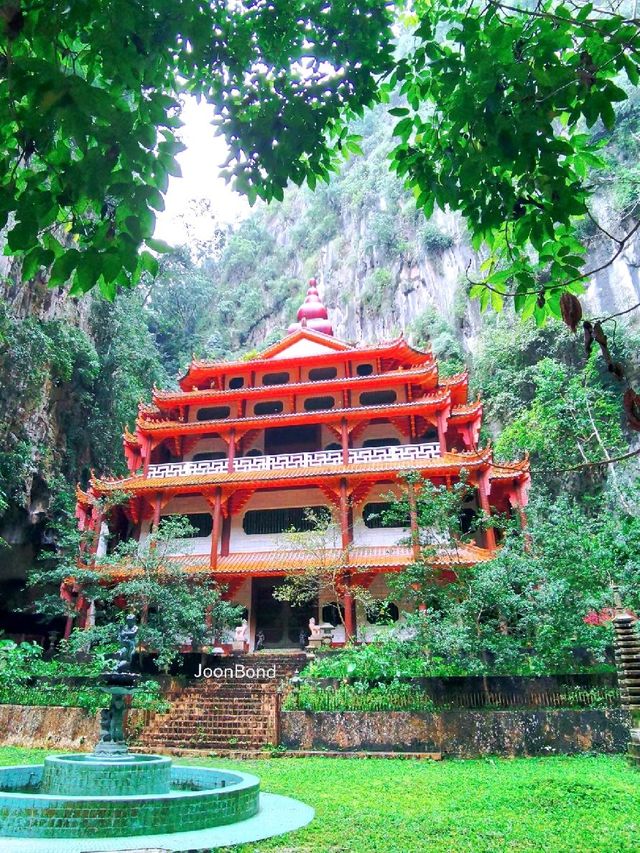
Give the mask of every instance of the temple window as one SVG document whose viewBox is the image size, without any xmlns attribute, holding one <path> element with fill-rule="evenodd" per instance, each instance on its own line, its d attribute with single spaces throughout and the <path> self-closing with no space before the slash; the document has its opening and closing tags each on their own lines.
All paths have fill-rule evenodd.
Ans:
<svg viewBox="0 0 640 853">
<path fill-rule="evenodd" d="M 309 381 L 320 381 L 333 379 L 337 377 L 337 367 L 319 367 L 317 368 L 312 368 L 309 372 Z"/>
<path fill-rule="evenodd" d="M 360 405 L 365 406 L 387 405 L 395 402 L 397 398 L 397 394 L 395 390 L 381 390 L 377 391 L 371 391 L 360 393 Z"/>
<path fill-rule="evenodd" d="M 191 461 L 197 462 L 200 461 L 206 461 L 226 459 L 228 455 L 222 451 L 207 451 L 194 454 Z"/>
<path fill-rule="evenodd" d="M 421 442 L 427 443 L 436 442 L 438 441 L 438 432 L 435 427 L 426 431 L 421 438 Z"/>
<path fill-rule="evenodd" d="M 254 404 L 254 413 L 256 416 L 278 414 L 283 411 L 283 401 L 265 401 Z"/>
<path fill-rule="evenodd" d="M 276 385 L 285 384 L 289 382 L 290 378 L 290 374 L 287 372 L 278 372 L 276 373 L 271 373 L 265 374 L 262 380 L 262 385 Z"/>
<path fill-rule="evenodd" d="M 364 441 L 362 446 L 365 448 L 370 447 L 376 447 L 399 446 L 401 442 L 398 438 L 392 437 L 386 437 L 382 438 L 374 438 L 368 439 Z"/>
<path fill-rule="evenodd" d="M 329 443 L 324 449 L 327 451 L 340 450 L 342 449 L 342 445 L 336 442 L 331 442 L 333 443 Z"/>
<path fill-rule="evenodd" d="M 243 520 L 243 530 L 248 535 L 254 535 L 277 534 L 289 531 L 303 532 L 315 529 L 317 525 L 316 519 L 323 520 L 330 518 L 330 513 L 327 507 L 321 506 L 252 510 L 246 512 Z"/>
<path fill-rule="evenodd" d="M 365 526 L 370 529 L 378 529 L 388 527 L 406 527 L 410 526 L 410 518 L 395 520 L 391 523 L 385 522 L 385 513 L 390 510 L 392 505 L 387 502 L 373 502 L 367 504 L 363 507 L 362 516 Z"/>
<path fill-rule="evenodd" d="M 230 406 L 219 406 L 217 407 L 207 407 L 199 409 L 196 416 L 198 421 L 204 421 L 228 418 L 230 414 Z"/>
<path fill-rule="evenodd" d="M 246 453 L 245 456 L 248 457 L 258 457 L 263 455 L 263 453 L 260 449 L 256 448 L 254 448 Z"/>
<path fill-rule="evenodd" d="M 399 610 L 396 604 L 392 602 L 384 602 L 373 607 L 365 608 L 365 612 L 366 618 L 369 624 L 373 625 L 382 623 L 395 622 L 399 621 Z"/>
<path fill-rule="evenodd" d="M 234 377 L 229 380 L 228 385 L 228 389 L 236 389 L 244 387 L 244 377 Z"/>
<path fill-rule="evenodd" d="M 370 376 L 373 372 L 373 365 L 369 364 L 361 364 L 356 367 L 356 372 L 358 376 Z"/>
<path fill-rule="evenodd" d="M 264 438 L 264 445 L 265 453 L 269 455 L 273 454 L 305 452 L 315 452 L 321 448 L 321 433 L 319 425 L 311 424 L 292 427 L 274 427 L 265 429 Z"/>
<path fill-rule="evenodd" d="M 196 513 L 192 514 L 180 514 L 181 516 L 186 518 L 189 523 L 194 529 L 194 531 L 184 538 L 197 538 L 210 536 L 212 532 L 213 522 L 212 515 L 209 513 Z"/>
<path fill-rule="evenodd" d="M 315 397 L 309 398 L 304 401 L 304 407 L 305 411 L 316 411 L 330 409 L 335 406 L 335 399 L 330 396 L 324 396 L 322 397 Z"/>
</svg>

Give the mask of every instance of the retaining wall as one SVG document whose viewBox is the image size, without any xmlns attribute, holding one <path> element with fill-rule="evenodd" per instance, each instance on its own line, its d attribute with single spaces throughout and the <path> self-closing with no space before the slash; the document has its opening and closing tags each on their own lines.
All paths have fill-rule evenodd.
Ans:
<svg viewBox="0 0 640 853">
<path fill-rule="evenodd" d="M 563 710 L 531 711 L 527 710 L 489 711 L 453 710 L 436 713 L 401 712 L 344 712 L 340 713 L 292 711 L 281 711 L 281 744 L 291 749 L 344 751 L 419 752 L 439 752 L 446 756 L 468 758 L 489 755 L 518 756 L 538 756 L 582 753 L 588 751 L 604 753 L 625 753 L 629 737 L 629 721 L 627 713 L 619 709 L 587 710 Z"/>
</svg>

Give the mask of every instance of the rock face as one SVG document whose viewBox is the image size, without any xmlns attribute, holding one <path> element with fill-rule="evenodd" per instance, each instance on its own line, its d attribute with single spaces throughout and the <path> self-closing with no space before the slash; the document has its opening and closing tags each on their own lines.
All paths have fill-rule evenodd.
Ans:
<svg viewBox="0 0 640 853">
<path fill-rule="evenodd" d="M 371 227 L 376 214 L 369 212 L 353 215 L 347 211 L 340 216 L 339 233 L 310 254 L 295 254 L 283 275 L 301 279 L 311 275 L 317 277 L 322 298 L 328 307 L 336 335 L 344 339 L 368 342 L 392 338 L 402 332 L 410 336 L 416 319 L 429 308 L 454 328 L 466 352 L 474 353 L 483 320 L 477 302 L 468 302 L 465 293 L 469 279 L 481 278 L 477 271 L 482 257 L 473 251 L 466 240 L 460 217 L 436 212 L 429 225 L 427 241 L 421 236 L 425 224 L 404 221 L 401 241 L 391 248 L 376 244 Z M 640 301 L 640 234 L 636 236 L 618 258 L 588 280 L 586 293 L 581 298 L 586 316 L 603 316 L 628 309 Z M 249 341 L 256 347 L 277 330 L 285 328 L 288 320 L 284 312 L 278 309 L 252 331 Z M 587 268 L 595 269 L 607 263 L 614 254 L 613 244 L 600 243 L 590 249 Z M 279 243 L 286 246 L 288 241 L 286 225 L 277 209 L 267 219 L 269 229 Z M 397 217 L 403 216 L 398 205 Z"/>
<path fill-rule="evenodd" d="M 39 337 L 36 331 L 40 323 L 57 322 L 65 326 L 79 329 L 88 334 L 91 299 L 78 300 L 70 298 L 62 288 L 50 289 L 41 278 L 27 284 L 20 281 L 19 270 L 8 265 L 4 259 L 3 282 L 0 286 L 0 296 L 5 318 L 25 333 L 18 338 L 21 351 L 3 352 L 0 338 L 0 439 L 3 451 L 9 460 L 0 487 L 5 486 L 8 478 L 13 482 L 12 492 L 7 495 L 9 506 L 0 519 L 0 535 L 12 550 L 0 549 L 0 581 L 24 578 L 24 569 L 31 564 L 45 534 L 45 525 L 51 497 L 46 477 L 56 468 L 55 461 L 65 456 L 67 449 L 67 436 L 62 425 L 69 405 L 64 387 L 53 379 L 47 363 L 56 354 L 42 352 L 46 340 Z M 14 338 L 9 348 L 17 346 Z M 33 364 L 38 363 L 37 377 Z"/>
</svg>

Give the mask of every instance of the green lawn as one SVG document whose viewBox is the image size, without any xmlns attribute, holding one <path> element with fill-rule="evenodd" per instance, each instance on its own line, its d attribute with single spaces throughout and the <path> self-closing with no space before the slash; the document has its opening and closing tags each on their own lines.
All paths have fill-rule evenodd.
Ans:
<svg viewBox="0 0 640 853">
<path fill-rule="evenodd" d="M 306 829 L 277 839 L 244 846 L 242 853 L 271 850 L 283 853 L 376 853 L 446 852 L 523 851 L 554 853 L 561 851 L 640 851 L 640 773 L 629 768 L 623 757 L 588 757 L 430 762 L 425 761 L 310 758 L 236 762 L 221 760 L 188 760 L 181 763 L 216 765 L 253 772 L 261 777 L 263 790 L 295 796 L 316 808 L 316 818 Z M 45 753 L 41 751 L 1 748 L 0 764 L 39 762 Z"/>
</svg>

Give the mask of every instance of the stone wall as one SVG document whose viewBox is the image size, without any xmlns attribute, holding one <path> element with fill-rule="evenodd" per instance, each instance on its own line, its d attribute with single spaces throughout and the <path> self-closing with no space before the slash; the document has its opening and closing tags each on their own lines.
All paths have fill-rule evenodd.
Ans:
<svg viewBox="0 0 640 853">
<path fill-rule="evenodd" d="M 68 749 L 90 750 L 97 743 L 99 729 L 96 715 L 90 714 L 81 708 L 9 705 L 0 705 L 0 743 L 4 746 L 14 746 L 35 748 Z"/>
<path fill-rule="evenodd" d="M 439 752 L 446 756 L 469 758 L 490 755 L 521 756 L 535 756 L 582 753 L 588 751 L 607 753 L 624 753 L 629 736 L 628 717 L 625 711 L 617 709 L 595 710 L 565 710 L 523 711 L 481 711 L 455 710 L 438 713 L 388 712 L 369 712 L 315 713 L 300 711 L 281 712 L 281 744 L 291 749 L 345 751 Z"/>
</svg>

